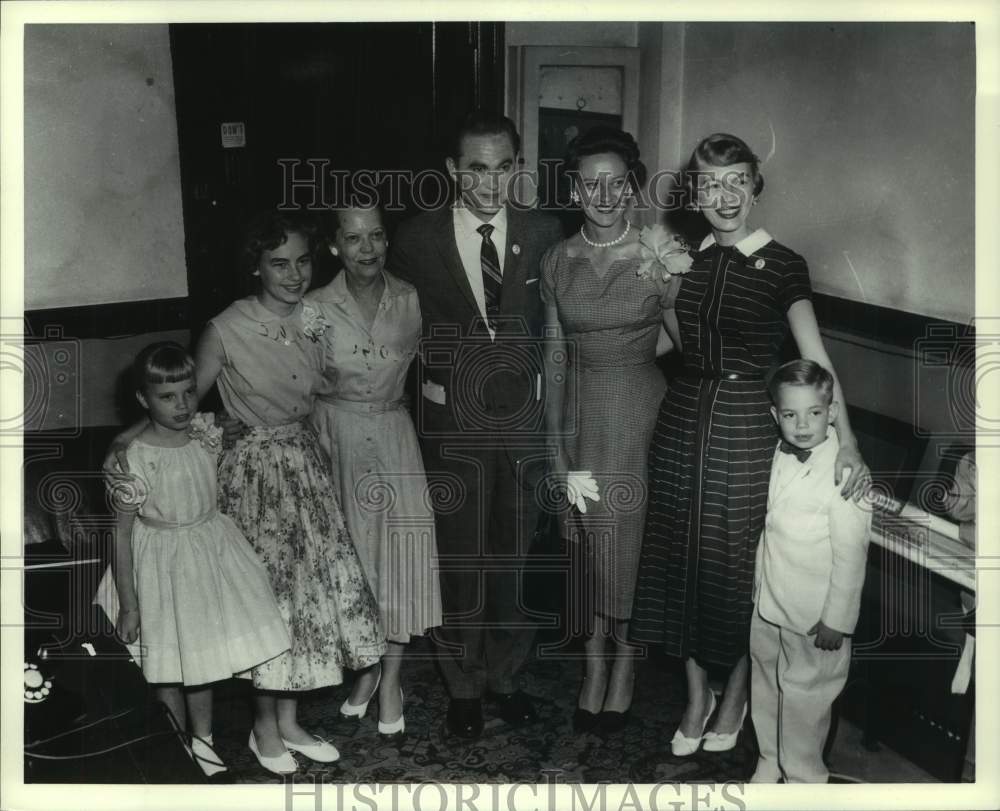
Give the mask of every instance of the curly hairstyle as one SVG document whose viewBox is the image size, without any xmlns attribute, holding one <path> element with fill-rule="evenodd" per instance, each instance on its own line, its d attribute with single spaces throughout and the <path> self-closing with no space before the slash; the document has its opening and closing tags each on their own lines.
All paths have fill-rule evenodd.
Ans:
<svg viewBox="0 0 1000 811">
<path fill-rule="evenodd" d="M 603 126 L 597 126 L 572 139 L 568 145 L 564 161 L 564 171 L 572 176 L 578 172 L 581 159 L 589 156 L 612 153 L 619 156 L 626 165 L 629 180 L 634 192 L 638 193 L 646 181 L 647 174 L 645 166 L 640 159 L 640 150 L 635 140 L 631 134 L 619 129 Z"/>
<path fill-rule="evenodd" d="M 312 216 L 304 213 L 270 210 L 259 213 L 251 220 L 245 231 L 242 249 L 241 264 L 244 270 L 250 275 L 255 271 L 264 252 L 274 250 L 287 241 L 289 234 L 299 234 L 306 238 L 310 255 L 315 259 L 319 251 L 324 246 L 324 238 Z"/>
</svg>

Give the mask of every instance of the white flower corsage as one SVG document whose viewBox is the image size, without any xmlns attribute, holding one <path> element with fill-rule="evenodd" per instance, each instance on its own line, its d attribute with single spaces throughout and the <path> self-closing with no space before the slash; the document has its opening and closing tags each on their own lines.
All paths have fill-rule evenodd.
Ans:
<svg viewBox="0 0 1000 811">
<path fill-rule="evenodd" d="M 642 261 L 636 272 L 637 276 L 644 279 L 650 276 L 654 261 L 659 262 L 665 270 L 661 281 L 667 281 L 672 276 L 685 274 L 689 271 L 692 263 L 687 244 L 678 236 L 670 232 L 661 224 L 641 228 L 639 239 L 639 245 Z"/>
<path fill-rule="evenodd" d="M 302 311 L 303 329 L 303 333 L 314 342 L 317 342 L 330 325 L 323 315 L 312 305 L 304 302 Z"/>
<path fill-rule="evenodd" d="M 222 448 L 223 430 L 221 426 L 215 424 L 215 415 L 210 412 L 198 412 L 192 419 L 189 427 L 188 434 L 192 439 L 200 442 L 205 449 L 211 452 L 217 452 Z"/>
</svg>

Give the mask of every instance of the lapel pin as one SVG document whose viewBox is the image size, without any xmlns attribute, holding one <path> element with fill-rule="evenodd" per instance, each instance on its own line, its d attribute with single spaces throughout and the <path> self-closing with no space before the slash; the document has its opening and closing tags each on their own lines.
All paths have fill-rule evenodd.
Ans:
<svg viewBox="0 0 1000 811">
<path fill-rule="evenodd" d="M 513 254 L 515 255 L 519 255 L 521 250 L 519 245 L 515 243 L 516 244 L 513 244 L 511 249 Z"/>
</svg>

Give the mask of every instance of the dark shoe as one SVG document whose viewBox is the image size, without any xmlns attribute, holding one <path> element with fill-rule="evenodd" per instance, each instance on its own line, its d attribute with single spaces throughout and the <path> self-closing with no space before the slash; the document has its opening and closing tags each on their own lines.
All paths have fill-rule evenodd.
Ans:
<svg viewBox="0 0 1000 811">
<path fill-rule="evenodd" d="M 600 718 L 600 714 L 596 713 L 577 707 L 573 716 L 573 729 L 576 734 L 583 734 L 594 731 Z"/>
<path fill-rule="evenodd" d="M 598 716 L 601 729 L 605 732 L 610 733 L 619 732 L 627 726 L 629 718 L 630 708 L 623 712 L 615 711 L 602 711 Z"/>
<path fill-rule="evenodd" d="M 476 739 L 481 735 L 483 728 L 483 720 L 481 702 L 479 698 L 467 699 L 452 698 L 449 704 L 446 721 L 449 732 L 458 737 L 468 739 Z"/>
<path fill-rule="evenodd" d="M 517 726 L 537 721 L 537 716 L 529 697 L 521 691 L 511 693 L 489 693 L 488 698 L 497 705 L 497 714 L 507 723 L 512 726 Z"/>
</svg>

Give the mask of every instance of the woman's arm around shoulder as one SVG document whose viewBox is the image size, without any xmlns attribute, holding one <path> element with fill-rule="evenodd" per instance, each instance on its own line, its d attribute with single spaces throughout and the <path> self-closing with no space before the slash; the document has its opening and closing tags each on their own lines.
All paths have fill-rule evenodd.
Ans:
<svg viewBox="0 0 1000 811">
<path fill-rule="evenodd" d="M 815 361 L 830 372 L 834 380 L 834 401 L 839 404 L 835 424 L 839 437 L 840 447 L 835 464 L 835 484 L 843 482 L 841 493 L 844 497 L 852 497 L 857 501 L 863 498 L 867 489 L 869 470 L 861 456 L 850 423 L 842 387 L 836 372 L 825 348 L 811 301 L 805 297 L 790 304 L 787 314 L 788 322 L 800 354 L 803 358 Z M 850 475 L 844 479 L 844 469 L 850 469 Z"/>
</svg>

